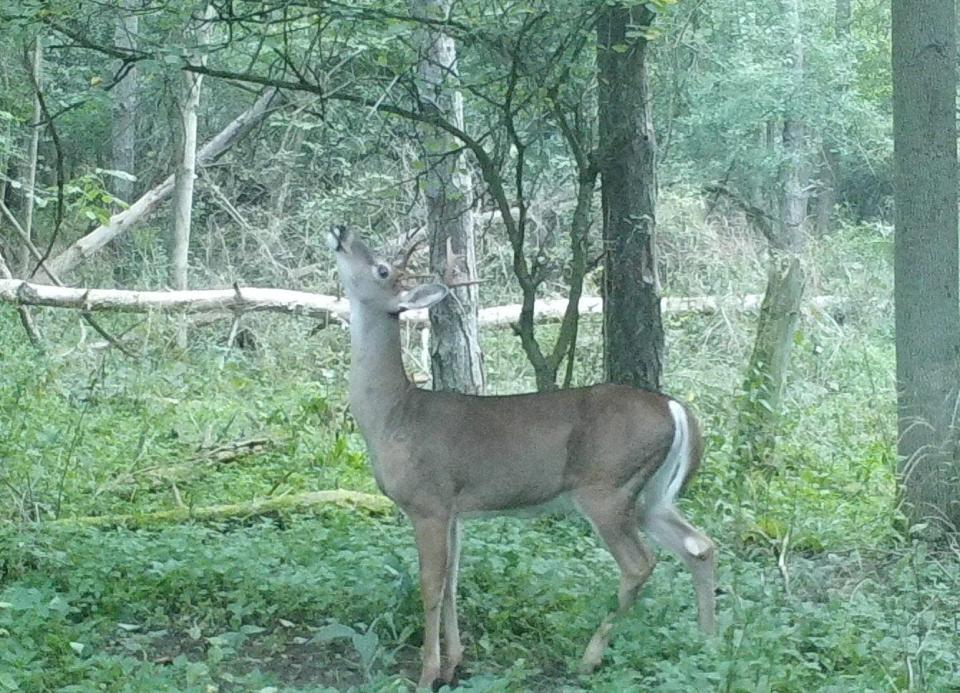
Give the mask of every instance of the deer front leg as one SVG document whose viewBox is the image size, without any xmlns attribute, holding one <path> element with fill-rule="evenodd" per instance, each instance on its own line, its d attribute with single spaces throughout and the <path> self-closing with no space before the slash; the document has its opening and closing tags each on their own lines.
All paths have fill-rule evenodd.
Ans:
<svg viewBox="0 0 960 693">
<path fill-rule="evenodd" d="M 443 670 L 443 680 L 453 687 L 457 682 L 457 670 L 462 660 L 463 654 L 463 649 L 460 638 L 457 614 L 457 589 L 460 547 L 460 524 L 457 518 L 453 518 L 449 526 L 448 558 L 442 610 L 443 632 L 444 636 L 447 660 L 446 665 Z"/>
<path fill-rule="evenodd" d="M 421 674 L 418 685 L 419 689 L 431 689 L 440 677 L 441 672 L 440 659 L 440 623 L 444 589 L 447 577 L 448 545 L 450 517 L 412 518 L 419 558 L 421 591 L 425 619 Z"/>
</svg>

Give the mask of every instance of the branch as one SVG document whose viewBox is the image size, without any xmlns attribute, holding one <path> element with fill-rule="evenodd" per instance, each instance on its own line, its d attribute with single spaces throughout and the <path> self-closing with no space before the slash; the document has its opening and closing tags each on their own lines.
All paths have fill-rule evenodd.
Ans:
<svg viewBox="0 0 960 693">
<path fill-rule="evenodd" d="M 62 34 L 74 42 L 77 47 L 89 49 L 111 57 L 121 59 L 126 63 L 130 63 L 146 59 L 150 57 L 148 53 L 129 48 L 98 44 L 87 38 L 81 31 L 73 29 L 58 21 L 51 14 L 44 14 L 43 22 L 56 31 Z"/>
<path fill-rule="evenodd" d="M 742 211 L 746 216 L 748 221 L 772 244 L 777 243 L 774 225 L 777 220 L 760 207 L 753 205 L 723 184 L 719 183 L 705 186 L 704 191 L 717 196 L 723 195 Z"/>
<path fill-rule="evenodd" d="M 64 286 L 57 275 L 46 265 L 44 257 L 31 240 L 29 236 L 6 206 L 0 200 L 0 210 L 22 240 L 28 250 L 33 256 L 37 262 L 37 269 L 43 268 L 51 282 L 59 286 Z M 136 356 L 127 349 L 111 335 L 87 312 L 82 312 L 82 317 L 89 325 L 109 343 L 120 350 L 124 354 L 130 357 Z M 26 320 L 23 312 L 24 306 L 19 306 L 22 321 Z M 10 276 L 5 279 L 13 280 Z"/>
</svg>

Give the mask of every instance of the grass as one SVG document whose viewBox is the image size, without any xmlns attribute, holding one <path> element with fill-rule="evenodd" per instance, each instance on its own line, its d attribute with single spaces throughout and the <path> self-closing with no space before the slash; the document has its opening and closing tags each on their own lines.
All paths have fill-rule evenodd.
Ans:
<svg viewBox="0 0 960 693">
<path fill-rule="evenodd" d="M 27 345 L 10 307 L 0 309 L 0 691 L 244 691 L 407 690 L 417 674 L 421 618 L 411 531 L 402 518 L 345 508 L 284 503 L 302 493 L 339 488 L 374 491 L 362 444 L 344 403 L 347 341 L 339 327 L 320 330 L 286 317 L 249 316 L 244 323 L 257 337 L 257 351 L 225 350 L 221 345 L 225 325 L 194 326 L 189 350 L 178 352 L 169 345 L 170 317 L 103 316 L 115 334 L 133 328 L 145 350 L 138 361 L 92 347 L 75 316 L 48 310 L 38 317 L 52 349 L 40 354 Z M 460 609 L 467 642 L 468 690 L 857 691 L 960 690 L 960 568 L 955 557 L 940 555 L 898 533 L 894 499 L 894 410 L 890 238 L 884 228 L 858 227 L 810 243 L 811 294 L 838 294 L 845 302 L 829 314 L 806 314 L 796 341 L 775 462 L 767 469 L 741 469 L 729 462 L 735 399 L 752 334 L 752 315 L 672 316 L 668 319 L 667 390 L 693 404 L 707 431 L 708 459 L 684 501 L 687 510 L 720 544 L 719 638 L 706 641 L 696 630 L 690 579 L 675 561 L 664 558 L 630 617 L 621 621 L 605 666 L 591 678 L 574 673 L 589 634 L 616 597 L 616 567 L 582 521 L 568 518 L 478 520 L 467 524 Z M 762 247 L 726 219 L 704 219 L 702 206 L 678 197 L 663 204 L 665 286 L 672 295 L 762 291 Z M 489 331 L 483 335 L 491 391 L 530 390 L 533 381 L 512 334 Z M 600 371 L 599 322 L 585 320 L 574 382 L 597 382 Z M 222 463 L 209 461 L 212 447 L 256 438 L 268 441 L 262 450 Z M 125 527 L 84 527 L 72 518 L 124 514 L 142 519 Z M 269 513 L 219 513 L 196 519 L 209 506 L 249 503 L 266 500 Z M 173 516 L 195 519 L 151 524 L 151 518 Z M 511 300 L 507 292 L 485 300 Z"/>
</svg>

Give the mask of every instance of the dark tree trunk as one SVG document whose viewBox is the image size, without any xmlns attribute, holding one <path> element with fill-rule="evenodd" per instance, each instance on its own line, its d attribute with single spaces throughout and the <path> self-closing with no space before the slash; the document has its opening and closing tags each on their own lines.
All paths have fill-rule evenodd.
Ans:
<svg viewBox="0 0 960 693">
<path fill-rule="evenodd" d="M 960 304 L 958 300 L 958 255 L 956 89 L 956 12 L 954 0 L 894 0 L 892 4 L 892 45 L 895 158 L 895 304 L 900 464 L 903 508 L 911 524 L 928 522 L 931 537 L 944 528 L 960 532 L 960 465 L 957 460 L 955 422 L 958 391 L 958 358 L 960 354 Z"/>
<path fill-rule="evenodd" d="M 646 68 L 647 40 L 637 34 L 638 28 L 648 26 L 654 15 L 641 6 L 608 5 L 603 9 L 598 22 L 599 144 L 602 197 L 604 256 L 603 294 L 604 298 L 604 359 L 606 380 L 657 390 L 661 384 L 664 337 L 660 308 L 660 292 L 654 249 L 657 186 L 655 175 L 656 142 L 650 107 L 650 96 Z"/>
</svg>

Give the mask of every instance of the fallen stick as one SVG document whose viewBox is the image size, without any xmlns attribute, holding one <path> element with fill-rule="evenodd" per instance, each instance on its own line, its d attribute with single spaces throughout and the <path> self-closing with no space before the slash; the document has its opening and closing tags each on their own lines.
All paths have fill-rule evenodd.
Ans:
<svg viewBox="0 0 960 693">
<path fill-rule="evenodd" d="M 265 438 L 258 438 L 249 440 L 229 443 L 201 450 L 188 461 L 180 463 L 155 465 L 136 469 L 118 476 L 95 491 L 95 497 L 105 493 L 117 493 L 130 491 L 131 486 L 154 488 L 172 483 L 188 481 L 205 469 L 232 463 L 242 458 L 262 452 L 268 448 L 271 441 Z"/>
</svg>

